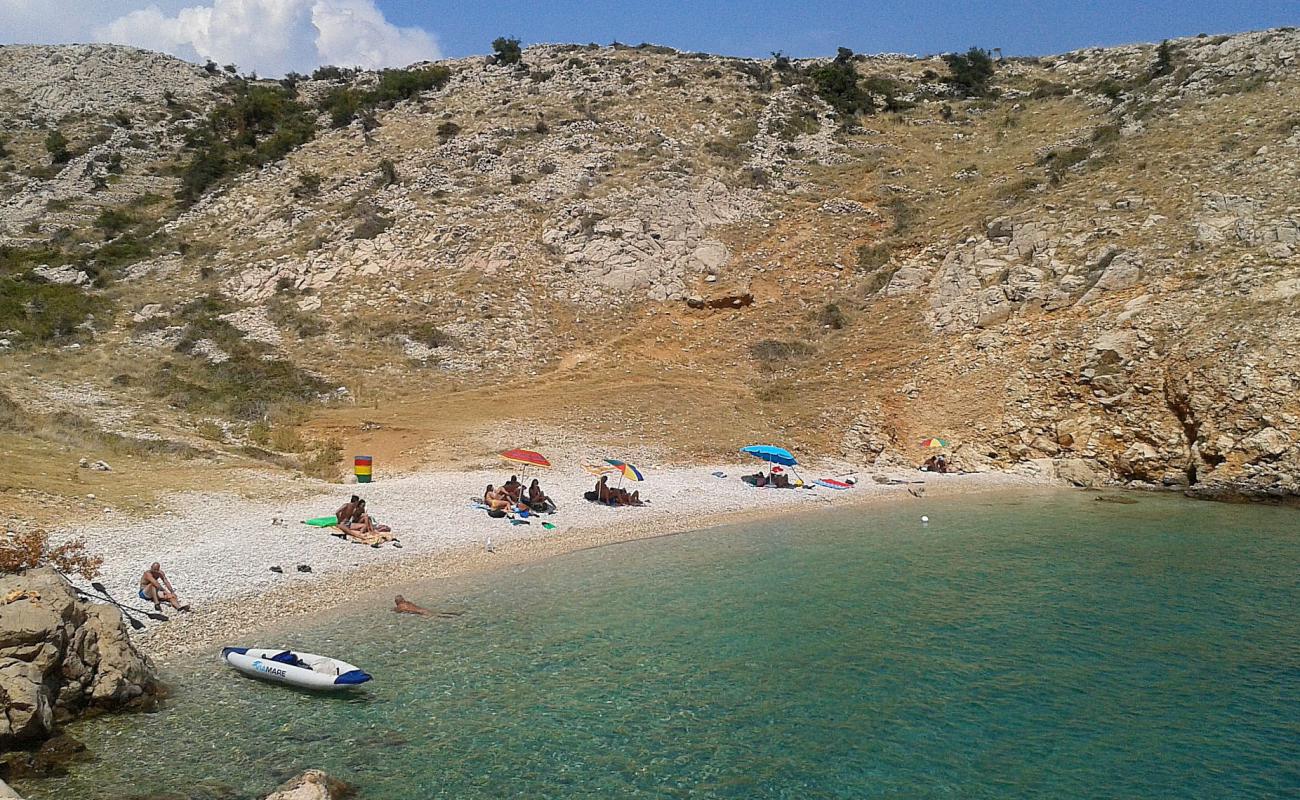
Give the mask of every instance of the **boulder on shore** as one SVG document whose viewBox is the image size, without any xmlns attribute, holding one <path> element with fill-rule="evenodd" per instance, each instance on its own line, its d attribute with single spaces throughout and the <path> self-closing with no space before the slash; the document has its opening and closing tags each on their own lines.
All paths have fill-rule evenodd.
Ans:
<svg viewBox="0 0 1300 800">
<path fill-rule="evenodd" d="M 53 735 L 57 726 L 91 710 L 113 711 L 148 705 L 160 689 L 152 663 L 132 643 L 118 608 L 79 601 L 70 583 L 50 567 L 0 577 L 0 699 L 5 713 L 0 718 L 0 751 L 41 741 Z"/>
</svg>

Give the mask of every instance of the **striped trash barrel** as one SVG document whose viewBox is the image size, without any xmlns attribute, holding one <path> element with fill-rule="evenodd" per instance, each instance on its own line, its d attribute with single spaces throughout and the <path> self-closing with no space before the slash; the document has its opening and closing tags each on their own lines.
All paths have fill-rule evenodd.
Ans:
<svg viewBox="0 0 1300 800">
<path fill-rule="evenodd" d="M 354 472 L 358 483 L 370 483 L 372 480 L 372 468 L 373 460 L 372 456 L 356 456 L 354 459 Z"/>
</svg>

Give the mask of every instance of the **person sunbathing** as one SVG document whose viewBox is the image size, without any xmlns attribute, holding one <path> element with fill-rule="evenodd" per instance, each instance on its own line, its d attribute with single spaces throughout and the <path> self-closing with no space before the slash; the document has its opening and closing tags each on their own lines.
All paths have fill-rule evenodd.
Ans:
<svg viewBox="0 0 1300 800">
<path fill-rule="evenodd" d="M 554 512 L 557 508 L 554 503 L 544 492 L 541 488 L 538 479 L 533 479 L 528 489 L 527 504 L 532 510 L 541 512 L 546 511 Z"/>
<path fill-rule="evenodd" d="M 190 605 L 180 603 L 178 595 L 171 584 L 166 574 L 162 569 L 159 562 L 155 562 L 142 574 L 139 584 L 138 595 L 140 599 L 152 602 L 155 610 L 161 610 L 161 604 L 167 602 L 179 611 L 190 611 Z"/>
<path fill-rule="evenodd" d="M 505 512 L 511 510 L 512 505 L 509 498 L 503 489 L 499 489 L 490 484 L 486 488 L 483 498 L 484 505 L 488 506 L 490 511 L 500 511 Z"/>
<path fill-rule="evenodd" d="M 617 494 L 616 504 L 626 506 L 640 506 L 645 505 L 639 496 L 639 490 L 629 493 L 625 490 L 620 488 L 616 490 Z"/>
<path fill-rule="evenodd" d="M 608 476 L 602 474 L 598 480 L 595 487 L 596 501 L 601 503 L 612 504 L 614 496 L 613 491 L 608 485 L 607 480 Z"/>
</svg>

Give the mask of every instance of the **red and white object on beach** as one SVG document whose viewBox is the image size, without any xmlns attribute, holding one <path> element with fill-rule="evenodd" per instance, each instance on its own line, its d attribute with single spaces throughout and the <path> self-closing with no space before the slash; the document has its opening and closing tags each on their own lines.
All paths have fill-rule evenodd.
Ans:
<svg viewBox="0 0 1300 800">
<path fill-rule="evenodd" d="M 839 490 L 843 490 L 852 488 L 853 484 L 831 478 L 822 478 L 813 482 L 816 484 L 828 488 Z"/>
</svg>

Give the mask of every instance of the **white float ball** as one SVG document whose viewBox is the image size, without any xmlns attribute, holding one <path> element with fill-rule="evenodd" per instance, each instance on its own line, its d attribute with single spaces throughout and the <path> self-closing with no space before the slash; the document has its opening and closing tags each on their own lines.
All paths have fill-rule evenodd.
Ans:
<svg viewBox="0 0 1300 800">
<path fill-rule="evenodd" d="M 921 522 L 924 523 L 928 523 L 929 521 L 929 517 L 924 515 L 921 518 Z"/>
</svg>

